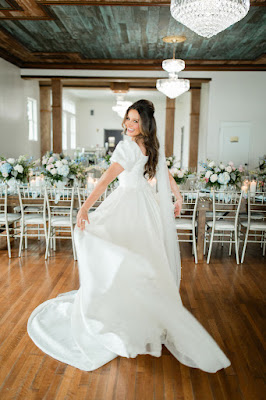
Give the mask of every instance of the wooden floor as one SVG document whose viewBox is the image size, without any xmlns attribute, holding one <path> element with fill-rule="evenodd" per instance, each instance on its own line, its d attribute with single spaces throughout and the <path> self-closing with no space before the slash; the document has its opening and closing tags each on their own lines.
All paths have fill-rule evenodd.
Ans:
<svg viewBox="0 0 266 400">
<path fill-rule="evenodd" d="M 8 259 L 5 240 L 1 238 L 0 245 L 0 311 L 1 315 L 0 336 L 0 399 L 64 399 L 115 400 L 223 400 L 253 400 L 265 399 L 266 393 L 263 383 L 263 288 L 266 263 L 260 248 L 249 246 L 245 264 L 237 266 L 233 257 L 228 257 L 226 248 L 218 245 L 214 248 L 210 266 L 205 263 L 195 266 L 187 243 L 182 246 L 182 269 L 181 296 L 184 304 L 213 336 L 231 361 L 230 367 L 215 374 L 210 374 L 181 365 L 164 347 L 161 357 L 139 356 L 135 359 L 117 358 L 94 372 L 84 372 L 57 361 L 46 355 L 34 345 L 27 334 L 26 325 L 30 314 L 37 305 L 64 292 L 79 288 L 78 266 L 73 260 L 69 241 L 63 241 L 58 246 L 57 251 L 48 262 L 44 262 L 44 246 L 42 242 L 32 241 L 21 259 L 17 258 L 19 244 L 13 243 L 12 259 Z"/>
</svg>

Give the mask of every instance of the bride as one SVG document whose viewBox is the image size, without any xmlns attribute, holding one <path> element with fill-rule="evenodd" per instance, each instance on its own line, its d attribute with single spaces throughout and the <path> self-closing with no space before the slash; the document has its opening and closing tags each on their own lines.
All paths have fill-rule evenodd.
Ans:
<svg viewBox="0 0 266 400">
<path fill-rule="evenodd" d="M 174 356 L 185 365 L 213 373 L 220 369 L 228 367 L 231 363 L 209 334 L 183 305 L 179 293 L 181 267 L 179 251 L 173 215 L 179 215 L 182 205 L 182 199 L 177 185 L 168 171 L 162 149 L 157 138 L 153 104 L 146 100 L 140 100 L 130 106 L 122 123 L 128 140 L 120 141 L 111 158 L 112 164 L 103 175 L 77 215 L 77 225 L 75 229 L 75 241 L 78 257 L 80 286 L 79 290 L 63 294 L 40 305 L 33 311 L 28 322 L 28 332 L 31 338 L 40 349 L 54 358 L 85 371 L 95 370 L 118 356 L 133 358 L 140 354 L 147 354 L 160 357 L 163 343 Z M 93 213 L 88 214 L 89 209 L 117 176 L 119 176 L 119 185 Z M 154 192 L 148 181 L 156 176 L 158 195 Z M 176 199 L 173 210 L 170 187 Z"/>
</svg>

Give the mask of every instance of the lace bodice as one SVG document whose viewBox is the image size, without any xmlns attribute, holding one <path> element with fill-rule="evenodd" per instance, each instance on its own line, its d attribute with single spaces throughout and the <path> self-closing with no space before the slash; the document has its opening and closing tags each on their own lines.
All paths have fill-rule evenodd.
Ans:
<svg viewBox="0 0 266 400">
<path fill-rule="evenodd" d="M 150 186 L 147 181 L 143 176 L 144 167 L 149 157 L 143 154 L 140 148 L 137 143 L 131 140 L 127 140 L 119 142 L 111 158 L 111 162 L 116 162 L 120 164 L 125 170 L 119 175 L 119 182 L 120 186 L 124 187 L 133 188 L 139 188 L 139 189 Z"/>
</svg>

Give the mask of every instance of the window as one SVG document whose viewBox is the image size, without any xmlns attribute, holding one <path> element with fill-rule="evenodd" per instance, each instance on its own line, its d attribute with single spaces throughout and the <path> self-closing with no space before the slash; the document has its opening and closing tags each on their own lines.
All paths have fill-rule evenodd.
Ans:
<svg viewBox="0 0 266 400">
<path fill-rule="evenodd" d="M 27 98 L 27 110 L 29 129 L 29 140 L 32 141 L 36 141 L 38 140 L 38 136 L 37 117 L 37 100 L 31 98 Z"/>
<path fill-rule="evenodd" d="M 76 147 L 76 117 L 73 115 L 71 115 L 70 118 L 70 141 L 71 149 L 75 149 Z"/>
<path fill-rule="evenodd" d="M 63 150 L 67 150 L 67 116 L 66 112 L 63 112 L 62 129 L 62 146 Z"/>
<path fill-rule="evenodd" d="M 76 148 L 76 109 L 75 103 L 69 99 L 65 97 L 63 97 L 63 103 L 62 126 L 62 150 L 65 151 L 72 150 Z"/>
<path fill-rule="evenodd" d="M 76 114 L 76 110 L 75 103 L 67 98 L 63 98 L 63 110 L 68 112 L 72 114 Z"/>
</svg>

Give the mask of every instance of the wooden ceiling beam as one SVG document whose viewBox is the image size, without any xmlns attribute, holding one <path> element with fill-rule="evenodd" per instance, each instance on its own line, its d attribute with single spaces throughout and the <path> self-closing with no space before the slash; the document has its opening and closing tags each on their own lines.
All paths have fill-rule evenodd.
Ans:
<svg viewBox="0 0 266 400">
<path fill-rule="evenodd" d="M 90 77 L 92 78 L 57 77 L 62 83 L 63 88 L 73 88 L 93 90 L 97 89 L 100 90 L 104 90 L 108 89 L 112 90 L 113 87 L 119 87 L 116 85 L 122 85 L 130 90 L 156 90 L 156 83 L 157 77 L 149 78 L 122 78 L 106 77 L 98 78 Z M 33 76 L 24 78 L 29 80 L 38 80 L 41 87 L 50 87 L 52 83 L 52 78 L 45 77 L 47 78 Z M 207 83 L 212 80 L 209 78 L 187 78 L 190 80 L 190 84 L 191 88 L 200 88 L 202 83 Z"/>
<path fill-rule="evenodd" d="M 52 69 L 66 69 L 110 70 L 131 70 L 154 71 L 163 71 L 161 66 L 162 60 L 132 59 L 91 59 L 81 60 L 84 62 L 75 62 L 69 59 L 68 62 L 58 62 L 58 60 L 46 60 L 46 62 L 41 61 L 31 62 L 23 62 L 23 68 Z M 186 64 L 186 71 L 261 71 L 266 70 L 266 58 L 265 54 L 263 54 L 255 60 L 185 60 Z"/>
</svg>

